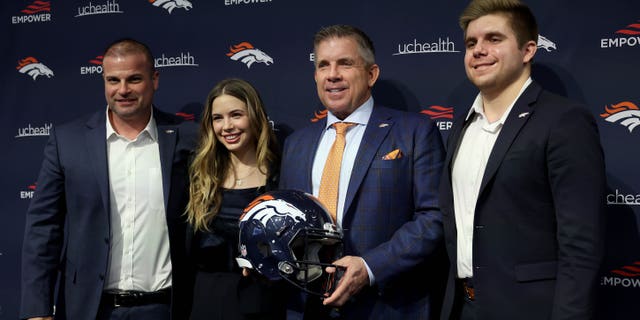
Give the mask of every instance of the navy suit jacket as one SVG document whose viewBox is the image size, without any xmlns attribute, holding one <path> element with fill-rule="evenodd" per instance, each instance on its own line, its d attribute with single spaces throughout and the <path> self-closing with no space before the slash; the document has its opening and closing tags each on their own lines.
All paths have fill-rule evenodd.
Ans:
<svg viewBox="0 0 640 320">
<path fill-rule="evenodd" d="M 21 317 L 25 318 L 52 314 L 52 306 L 56 304 L 56 319 L 95 319 L 98 309 L 108 265 L 110 242 L 110 199 L 106 143 L 106 111 L 101 111 L 89 116 L 60 126 L 52 131 L 44 151 L 44 158 L 35 193 L 26 216 L 26 226 L 22 257 L 22 290 Z M 157 124 L 164 197 L 171 253 L 173 290 L 172 299 L 172 313 L 174 319 L 185 319 L 188 314 L 193 274 L 185 263 L 185 219 L 182 215 L 188 199 L 188 162 L 196 140 L 197 126 L 192 122 L 182 122 L 181 118 L 154 109 L 153 113 Z M 56 301 L 53 294 L 57 282 L 59 287 Z"/>
<path fill-rule="evenodd" d="M 445 277 L 443 250 L 441 215 L 438 204 L 437 191 L 444 153 L 440 135 L 434 124 L 424 116 L 375 106 L 358 150 L 347 192 L 342 223 L 344 234 L 345 255 L 362 256 L 375 276 L 376 283 L 374 287 L 366 287 L 341 309 L 347 319 L 427 319 L 430 313 L 437 312 L 443 288 L 440 281 Z M 284 189 L 295 189 L 312 193 L 312 167 L 317 147 L 326 125 L 326 119 L 295 132 L 286 139 L 283 155 L 280 187 Z M 403 156 L 393 160 L 382 160 L 386 154 L 397 149 L 401 150 Z"/>
<path fill-rule="evenodd" d="M 603 252 L 603 215 L 605 188 L 604 161 L 597 128 L 593 117 L 585 107 L 544 90 L 534 81 L 516 101 L 496 141 L 487 163 L 475 208 L 473 240 L 473 279 L 479 319 L 593 319 L 594 295 L 597 283 L 597 275 Z M 463 117 L 454 122 L 447 144 L 448 150 L 442 179 L 440 200 L 444 221 L 446 245 L 451 265 L 442 319 L 449 319 L 456 299 L 462 295 L 455 286 L 457 237 L 451 180 L 452 160 L 468 122 Z M 459 163 L 475 159 L 457 159 Z"/>
</svg>

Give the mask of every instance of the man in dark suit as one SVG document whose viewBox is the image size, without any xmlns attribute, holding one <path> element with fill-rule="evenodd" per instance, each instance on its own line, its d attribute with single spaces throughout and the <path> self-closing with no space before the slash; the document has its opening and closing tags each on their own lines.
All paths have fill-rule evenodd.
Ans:
<svg viewBox="0 0 640 320">
<path fill-rule="evenodd" d="M 454 122 L 449 138 L 440 196 L 444 222 L 446 245 L 451 264 L 442 319 L 592 319 L 597 275 L 603 252 L 603 215 L 605 187 L 604 161 L 596 124 L 586 107 L 546 91 L 530 77 L 532 60 L 535 54 L 538 34 L 535 19 L 528 7 L 516 0 L 473 0 L 461 15 L 460 23 L 465 35 L 466 52 L 464 61 L 468 78 L 480 91 L 468 113 Z"/>
<path fill-rule="evenodd" d="M 342 317 L 348 319 L 427 319 L 439 309 L 440 282 L 444 277 L 441 214 L 438 207 L 437 190 L 444 152 L 439 133 L 434 124 L 422 115 L 403 112 L 375 105 L 370 91 L 379 76 L 379 67 L 375 64 L 373 44 L 366 34 L 352 26 L 336 25 L 321 29 L 314 38 L 315 64 L 315 78 L 319 98 L 328 111 L 326 118 L 293 133 L 285 142 L 281 172 L 281 188 L 302 190 L 320 196 L 320 200 L 336 215 L 337 222 L 344 232 L 344 256 L 333 263 L 345 270 L 334 292 L 323 300 L 324 312 L 336 306 L 332 313 L 321 317 Z M 340 168 L 337 201 L 331 204 L 322 198 L 322 176 L 327 171 L 325 163 L 336 136 L 333 124 L 342 122 L 351 123 L 346 134 L 346 142 Z M 320 300 L 309 297 L 307 305 L 319 304 Z M 304 318 L 312 318 L 316 314 L 307 311 Z"/>
<path fill-rule="evenodd" d="M 170 319 L 187 319 L 192 285 L 192 274 L 185 265 L 184 241 L 186 225 L 182 215 L 188 198 L 188 160 L 195 143 L 197 127 L 193 122 L 182 122 L 180 118 L 160 111 L 152 106 L 153 95 L 158 86 L 159 77 L 150 50 L 143 44 L 129 38 L 113 43 L 104 53 L 103 72 L 107 109 L 58 127 L 51 134 L 44 151 L 44 160 L 37 183 L 38 188 L 27 213 L 22 260 L 22 294 L 21 317 L 32 319 Z"/>
</svg>

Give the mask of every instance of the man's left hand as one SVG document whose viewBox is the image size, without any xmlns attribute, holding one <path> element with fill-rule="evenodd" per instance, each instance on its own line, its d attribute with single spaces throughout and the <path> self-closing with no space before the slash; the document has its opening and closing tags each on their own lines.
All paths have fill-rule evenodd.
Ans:
<svg viewBox="0 0 640 320">
<path fill-rule="evenodd" d="M 346 256 L 332 263 L 335 265 L 345 269 L 336 289 L 332 294 L 323 300 L 323 304 L 336 307 L 339 307 L 345 304 L 350 298 L 361 290 L 365 286 L 369 284 L 369 276 L 364 261 L 361 257 L 351 256 Z M 331 267 L 327 267 L 325 271 L 329 273 L 333 273 L 337 272 L 336 268 Z"/>
</svg>

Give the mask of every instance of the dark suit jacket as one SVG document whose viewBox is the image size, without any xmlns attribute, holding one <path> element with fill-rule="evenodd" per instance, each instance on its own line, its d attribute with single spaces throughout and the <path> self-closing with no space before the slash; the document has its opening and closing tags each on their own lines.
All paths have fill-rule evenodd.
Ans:
<svg viewBox="0 0 640 320">
<path fill-rule="evenodd" d="M 496 141 L 487 163 L 475 209 L 473 243 L 473 280 L 480 319 L 588 319 L 593 317 L 594 293 L 597 282 L 597 274 L 603 251 L 603 216 L 605 185 L 604 162 L 596 124 L 586 108 L 544 90 L 534 81 L 516 101 Z M 455 121 L 447 143 L 448 149 L 442 180 L 440 198 L 444 221 L 446 245 L 451 265 L 442 319 L 449 319 L 457 293 L 454 283 L 456 275 L 456 229 L 451 180 L 452 158 L 456 151 L 468 121 L 462 118 Z M 459 163 L 475 159 L 458 159 Z"/>
<path fill-rule="evenodd" d="M 108 265 L 110 241 L 110 212 L 109 187 L 106 143 L 105 112 L 101 111 L 92 115 L 61 126 L 52 131 L 44 152 L 44 159 L 37 184 L 37 189 L 26 216 L 26 226 L 22 258 L 22 295 L 21 318 L 52 314 L 52 306 L 56 303 L 56 319 L 95 319 L 98 309 Z M 192 286 L 192 274 L 185 263 L 185 219 L 182 215 L 188 198 L 188 162 L 195 143 L 197 127 L 193 122 L 182 122 L 180 118 L 154 109 L 154 116 L 157 124 L 160 159 L 162 170 L 163 187 L 171 254 L 173 287 L 172 308 L 174 319 L 183 319 L 187 317 Z M 53 299 L 57 281 L 59 286 L 57 300 Z"/>
<path fill-rule="evenodd" d="M 341 309 L 347 319 L 377 318 L 382 319 L 427 319 L 430 313 L 439 310 L 438 300 L 442 288 L 438 284 L 444 277 L 442 250 L 442 228 L 437 193 L 443 157 L 443 148 L 439 132 L 431 121 L 423 116 L 375 106 L 360 145 L 348 187 L 342 224 L 344 235 L 345 255 L 363 256 L 375 276 L 376 287 L 366 287 Z M 295 132 L 285 142 L 281 172 L 281 188 L 312 192 L 312 166 L 317 147 L 327 123 L 323 120 Z M 402 157 L 395 160 L 383 160 L 384 155 L 396 149 L 401 149 Z"/>
</svg>

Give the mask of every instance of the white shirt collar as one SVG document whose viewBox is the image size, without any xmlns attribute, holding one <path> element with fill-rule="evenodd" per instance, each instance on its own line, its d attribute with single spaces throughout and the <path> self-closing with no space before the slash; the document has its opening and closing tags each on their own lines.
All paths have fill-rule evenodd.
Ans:
<svg viewBox="0 0 640 320">
<path fill-rule="evenodd" d="M 153 141 L 157 141 L 157 126 L 153 114 L 153 108 L 151 108 L 151 115 L 149 121 L 146 126 L 138 136 L 144 132 L 146 132 Z M 107 105 L 106 116 L 106 139 L 109 140 L 113 135 L 120 136 L 114 129 L 111 124 L 109 120 L 109 108 Z"/>
<path fill-rule="evenodd" d="M 466 116 L 465 121 L 469 120 L 472 114 L 476 113 L 481 115 L 485 118 L 482 95 L 479 92 Z M 507 109 L 499 120 L 494 123 L 496 124 L 504 124 L 512 108 L 515 103 L 526 89 L 532 82 L 532 78 L 530 76 L 525 82 L 520 90 L 518 94 L 511 104 Z"/>
<path fill-rule="evenodd" d="M 348 117 L 343 120 L 339 119 L 330 112 L 327 112 L 327 120 L 326 129 L 327 129 L 337 122 L 349 122 L 358 124 L 366 126 L 370 117 L 372 113 L 374 104 L 372 95 L 365 103 L 356 109 Z"/>
</svg>

